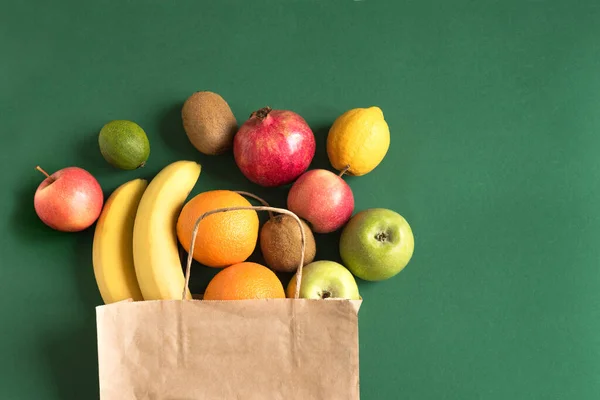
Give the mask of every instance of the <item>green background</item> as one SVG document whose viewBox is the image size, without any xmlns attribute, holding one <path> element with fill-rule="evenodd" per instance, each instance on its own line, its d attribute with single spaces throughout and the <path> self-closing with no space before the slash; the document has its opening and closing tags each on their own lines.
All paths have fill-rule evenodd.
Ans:
<svg viewBox="0 0 600 400">
<path fill-rule="evenodd" d="M 95 307 L 101 303 L 91 265 L 92 228 L 77 234 L 56 233 L 43 225 L 33 210 L 33 195 L 43 177 L 33 169 L 38 164 L 50 172 L 76 164 L 96 175 L 106 195 L 128 179 L 153 176 L 168 163 L 180 159 L 199 160 L 204 170 L 193 193 L 220 188 L 253 191 L 277 206 L 285 206 L 286 187 L 266 191 L 246 181 L 234 165 L 232 156 L 204 157 L 188 144 L 179 115 L 182 102 L 195 90 L 213 90 L 226 98 L 240 123 L 262 106 L 294 110 L 306 118 L 316 134 L 319 149 L 311 167 L 330 168 L 324 146 L 328 127 L 346 109 L 376 105 L 382 108 L 392 133 L 391 148 L 381 165 L 369 175 L 347 179 L 356 198 L 356 210 L 384 206 L 402 214 L 414 229 L 416 244 L 413 260 L 401 274 L 383 283 L 358 282 L 365 301 L 360 312 L 360 357 L 361 399 L 597 399 L 600 391 L 600 260 L 598 203 L 600 196 L 600 5 L 595 1 L 450 1 L 446 0 L 360 1 L 74 1 L 38 2 L 2 2 L 0 13 L 0 168 L 2 193 L 0 207 L 0 390 L 4 399 L 87 399 L 98 398 Z M 132 172 L 116 171 L 101 158 L 96 137 L 103 124 L 113 119 L 134 119 L 148 132 L 152 148 L 147 168 Z M 318 259 L 338 259 L 336 234 L 318 237 Z M 192 282 L 194 291 L 202 290 L 211 274 L 199 266 Z"/>
</svg>

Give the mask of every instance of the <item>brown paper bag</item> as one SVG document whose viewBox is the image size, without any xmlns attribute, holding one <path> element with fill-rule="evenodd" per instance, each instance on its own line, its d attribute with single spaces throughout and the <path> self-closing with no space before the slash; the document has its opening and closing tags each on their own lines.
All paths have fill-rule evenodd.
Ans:
<svg viewBox="0 0 600 400">
<path fill-rule="evenodd" d="M 224 301 L 186 300 L 192 259 L 189 252 L 182 300 L 125 301 L 97 307 L 97 326 L 100 396 L 101 400 L 256 400 L 359 400 L 358 311 L 362 300 L 329 299 L 325 300 L 299 299 L 303 259 L 298 269 L 295 299 L 267 299 Z M 194 248 L 198 225 L 202 219 L 213 213 L 244 209 L 269 210 L 293 216 L 300 225 L 304 244 L 304 232 L 297 217 L 287 210 L 269 207 L 236 207 L 209 211 L 197 220 L 190 248 Z"/>
</svg>

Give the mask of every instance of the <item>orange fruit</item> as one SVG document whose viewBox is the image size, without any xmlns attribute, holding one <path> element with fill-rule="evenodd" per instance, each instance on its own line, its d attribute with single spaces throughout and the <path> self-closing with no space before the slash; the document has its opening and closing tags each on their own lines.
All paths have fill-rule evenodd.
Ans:
<svg viewBox="0 0 600 400">
<path fill-rule="evenodd" d="M 243 262 L 226 268 L 217 273 L 210 281 L 205 291 L 203 300 L 232 300 L 255 299 L 278 298 L 285 298 L 285 292 L 282 283 L 274 272 L 263 265 L 251 262 Z"/>
<path fill-rule="evenodd" d="M 213 214 L 205 218 L 200 222 L 193 252 L 193 258 L 202 264 L 211 267 L 224 267 L 245 261 L 254 251 L 257 244 L 259 228 L 259 219 L 256 210 L 238 210 Z M 220 208 L 242 206 L 246 207 L 251 206 L 250 202 L 240 194 L 227 190 L 215 190 L 198 194 L 185 204 L 177 220 L 177 233 L 178 239 L 186 251 L 189 253 L 194 226 L 198 218 L 206 212 Z"/>
</svg>

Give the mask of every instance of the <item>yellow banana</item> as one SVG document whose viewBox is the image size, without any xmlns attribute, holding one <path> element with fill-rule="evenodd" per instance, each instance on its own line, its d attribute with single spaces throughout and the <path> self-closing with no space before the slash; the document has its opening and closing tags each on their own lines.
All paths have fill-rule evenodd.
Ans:
<svg viewBox="0 0 600 400">
<path fill-rule="evenodd" d="M 184 276 L 179 256 L 178 241 L 176 233 L 176 222 L 185 201 L 199 177 L 202 168 L 198 163 L 190 161 L 177 161 L 167 166 L 157 174 L 148 186 L 142 198 L 136 214 L 133 237 L 133 252 L 135 269 L 140 289 L 145 300 L 155 300 L 180 299 L 184 288 Z"/>
<path fill-rule="evenodd" d="M 116 189 L 107 200 L 96 225 L 93 242 L 93 265 L 95 277 L 100 293 L 105 304 L 109 304 L 115 302 L 128 299 L 139 301 L 143 299 L 136 277 L 132 250 L 134 223 L 139 202 L 148 184 L 146 180 L 136 179 L 125 183 Z"/>
</svg>

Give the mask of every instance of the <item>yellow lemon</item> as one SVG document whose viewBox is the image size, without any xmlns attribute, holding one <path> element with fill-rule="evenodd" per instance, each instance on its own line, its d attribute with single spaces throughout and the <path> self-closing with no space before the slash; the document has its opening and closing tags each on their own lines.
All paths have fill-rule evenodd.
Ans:
<svg viewBox="0 0 600 400">
<path fill-rule="evenodd" d="M 359 176 L 367 174 L 380 164 L 389 149 L 390 141 L 390 135 L 389 128 L 384 118 L 382 110 L 378 107 L 373 106 L 366 108 L 357 108 L 346 111 L 335 120 L 328 134 L 327 143 L 327 151 L 329 159 L 333 167 L 340 171 L 347 169 L 346 173 L 355 176 Z"/>
</svg>

